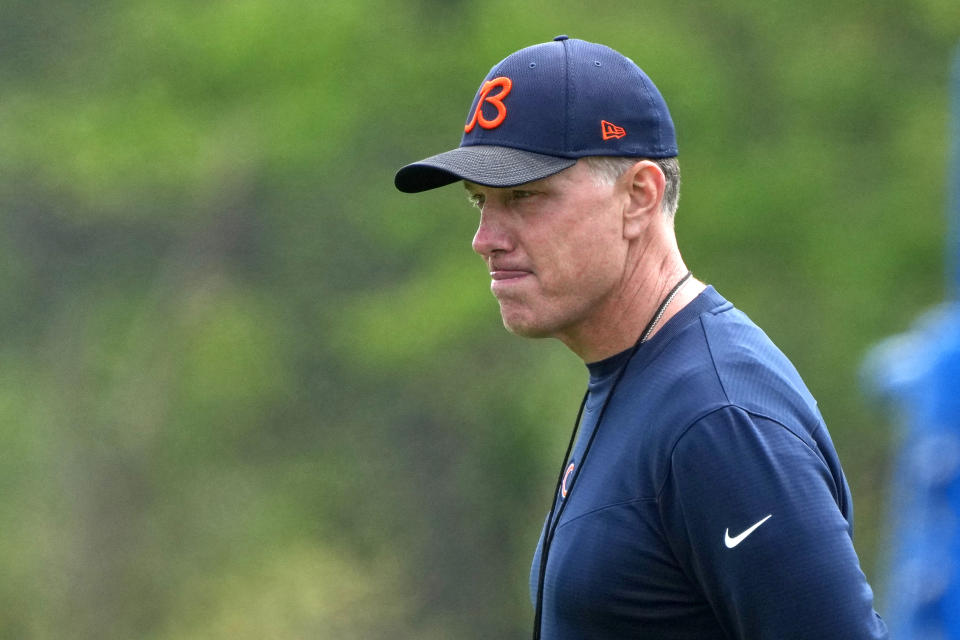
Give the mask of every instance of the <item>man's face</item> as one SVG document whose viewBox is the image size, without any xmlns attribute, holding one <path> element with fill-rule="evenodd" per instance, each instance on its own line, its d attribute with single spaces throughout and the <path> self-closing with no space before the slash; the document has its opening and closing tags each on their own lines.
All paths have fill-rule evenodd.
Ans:
<svg viewBox="0 0 960 640">
<path fill-rule="evenodd" d="M 602 319 L 615 306 L 625 274 L 626 243 L 624 239 L 622 214 L 625 199 L 617 185 L 601 184 L 581 160 L 571 168 L 544 179 L 509 188 L 495 188 L 466 183 L 471 199 L 481 210 L 480 224 L 472 243 L 473 248 L 486 262 L 492 278 L 491 290 L 499 302 L 505 328 L 516 334 L 528 337 L 575 337 Z"/>
</svg>

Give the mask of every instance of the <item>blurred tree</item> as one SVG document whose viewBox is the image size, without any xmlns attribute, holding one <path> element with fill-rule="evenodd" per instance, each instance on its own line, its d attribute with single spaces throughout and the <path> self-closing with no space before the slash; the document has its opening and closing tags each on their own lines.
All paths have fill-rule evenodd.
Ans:
<svg viewBox="0 0 960 640">
<path fill-rule="evenodd" d="M 7 2 L 0 21 L 0 329 L 0 517 L 0 636 L 23 638 L 331 637 L 512 638 L 528 628 L 527 569 L 557 464 L 586 374 L 559 344 L 523 342 L 504 333 L 481 266 L 468 247 L 475 219 L 456 187 L 411 199 L 392 190 L 392 173 L 404 163 L 455 145 L 471 96 L 490 65 L 515 49 L 561 34 L 604 42 L 631 56 L 657 80 L 678 124 L 685 183 L 677 231 L 692 268 L 753 316 L 792 357 L 818 397 L 851 480 L 858 509 L 858 543 L 868 575 L 877 584 L 889 432 L 858 400 L 854 372 L 867 345 L 906 326 L 918 308 L 939 299 L 948 52 L 960 30 L 953 0 L 873 3 L 679 3 L 641 8 L 619 0 L 598 8 L 533 1 L 520 10 L 514 3 L 267 2 Z"/>
</svg>

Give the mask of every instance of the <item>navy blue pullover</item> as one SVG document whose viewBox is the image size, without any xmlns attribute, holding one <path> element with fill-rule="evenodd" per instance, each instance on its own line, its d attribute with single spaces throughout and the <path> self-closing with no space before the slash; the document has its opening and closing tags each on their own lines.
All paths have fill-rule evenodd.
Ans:
<svg viewBox="0 0 960 640">
<path fill-rule="evenodd" d="M 629 351 L 590 365 L 589 394 L 566 482 L 555 500 L 570 502 L 564 510 L 547 560 L 541 637 L 546 640 L 601 638 L 803 640 L 887 638 L 886 626 L 873 609 L 872 594 L 852 545 L 852 508 L 850 492 L 823 419 L 794 367 L 757 326 L 709 286 L 635 353 L 610 402 L 586 461 L 582 454 L 618 370 L 626 363 Z M 531 595 L 536 598 L 542 536 L 531 569 Z"/>
</svg>

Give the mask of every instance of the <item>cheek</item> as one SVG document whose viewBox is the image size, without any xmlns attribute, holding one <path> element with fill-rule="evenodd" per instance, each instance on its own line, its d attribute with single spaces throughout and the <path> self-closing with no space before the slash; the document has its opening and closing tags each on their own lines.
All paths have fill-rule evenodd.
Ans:
<svg viewBox="0 0 960 640">
<path fill-rule="evenodd" d="M 595 289 L 621 277 L 626 249 L 622 226 L 611 202 L 605 201 L 600 205 L 593 201 L 568 202 L 544 218 L 551 224 L 529 229 L 524 243 L 545 292 L 567 296 L 575 293 L 580 288 Z"/>
<path fill-rule="evenodd" d="M 607 279 L 612 271 L 616 271 L 622 263 L 622 236 L 618 230 L 611 230 L 609 226 L 593 225 L 586 225 L 566 235 L 566 244 L 561 264 L 566 267 L 565 271 L 581 278 L 586 282 L 596 278 Z"/>
<path fill-rule="evenodd" d="M 543 260 L 538 271 L 538 276 L 542 292 L 551 298 L 563 300 L 576 299 L 591 300 L 607 292 L 619 282 L 622 276 L 623 260 L 615 243 L 599 241 L 596 237 L 572 237 L 562 246 L 551 247 L 552 251 L 547 255 L 542 256 Z"/>
</svg>

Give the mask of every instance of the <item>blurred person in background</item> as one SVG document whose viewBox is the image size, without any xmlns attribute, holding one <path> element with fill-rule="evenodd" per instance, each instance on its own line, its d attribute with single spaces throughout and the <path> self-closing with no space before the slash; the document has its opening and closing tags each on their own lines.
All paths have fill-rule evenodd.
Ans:
<svg viewBox="0 0 960 640">
<path fill-rule="evenodd" d="M 400 191 L 417 192 L 462 181 L 481 218 L 472 247 L 485 261 L 505 327 L 521 337 L 556 337 L 585 362 L 590 376 L 531 567 L 530 588 L 534 610 L 534 638 L 556 639 L 641 637 L 675 639 L 887 638 L 853 545 L 851 494 L 823 419 L 796 369 L 758 327 L 713 288 L 693 277 L 679 253 L 673 222 L 678 204 L 680 179 L 675 129 L 664 99 L 649 77 L 629 59 L 605 46 L 559 36 L 552 41 L 515 52 L 493 67 L 474 97 L 458 148 L 403 167 L 394 180 Z"/>
</svg>

